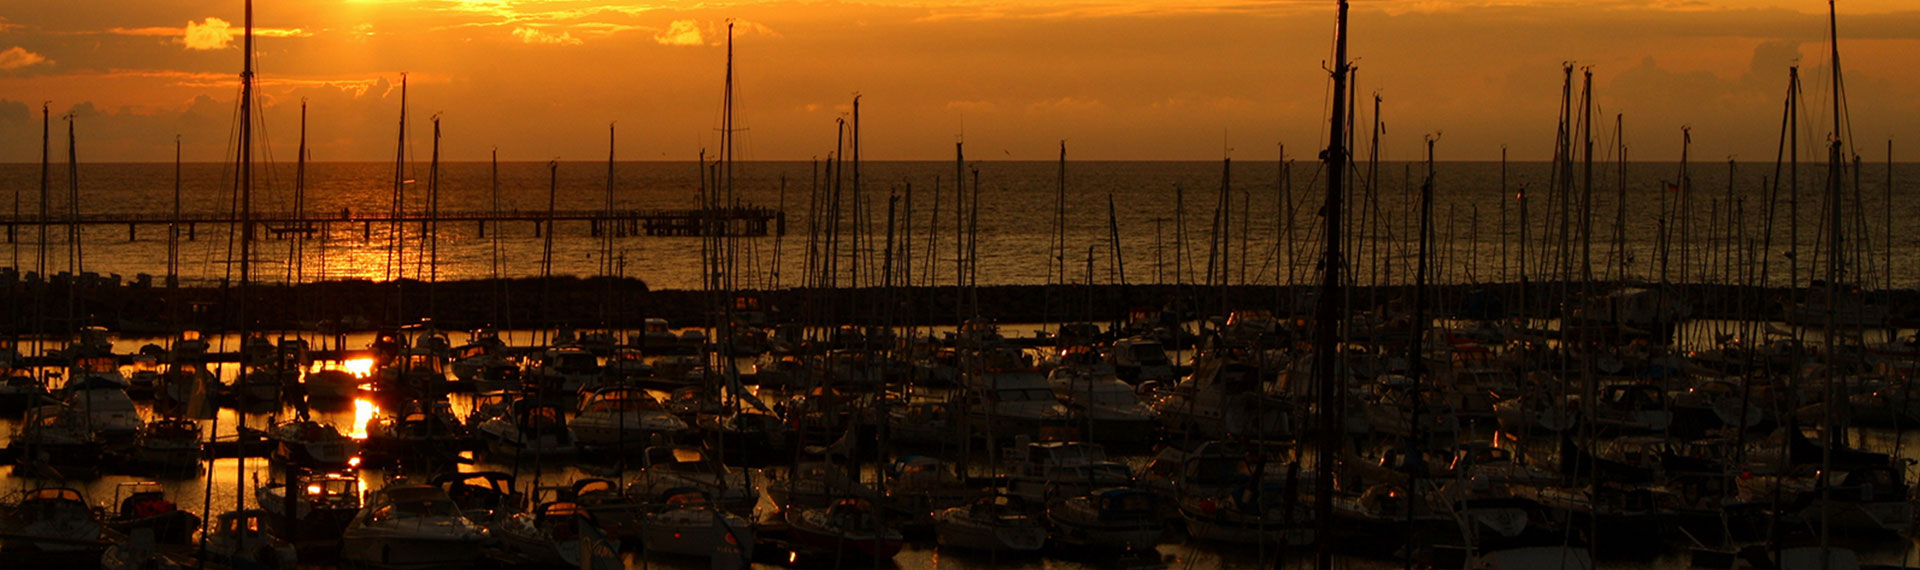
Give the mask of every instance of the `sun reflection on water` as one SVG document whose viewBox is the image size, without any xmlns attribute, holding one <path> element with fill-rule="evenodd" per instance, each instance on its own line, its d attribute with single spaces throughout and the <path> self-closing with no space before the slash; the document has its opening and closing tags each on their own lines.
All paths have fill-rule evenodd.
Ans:
<svg viewBox="0 0 1920 570">
<path fill-rule="evenodd" d="M 357 359 L 350 359 L 342 362 L 341 368 L 351 374 L 356 378 L 366 378 L 371 375 L 374 363 L 374 360 L 370 358 L 359 358 Z"/>
<path fill-rule="evenodd" d="M 351 424 L 349 436 L 355 440 L 365 440 L 367 436 L 367 424 L 377 416 L 381 409 L 371 401 L 364 398 L 356 398 L 354 402 L 354 419 Z"/>
</svg>

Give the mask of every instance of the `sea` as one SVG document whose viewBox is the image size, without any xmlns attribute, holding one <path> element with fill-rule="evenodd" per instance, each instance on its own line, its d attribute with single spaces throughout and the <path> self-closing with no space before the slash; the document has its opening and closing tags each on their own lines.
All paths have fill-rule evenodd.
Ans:
<svg viewBox="0 0 1920 570">
<path fill-rule="evenodd" d="M 727 166 L 689 162 L 475 163 L 334 163 L 257 165 L 251 208 L 260 217 L 296 212 L 361 215 L 503 212 L 521 219 L 494 223 L 328 224 L 312 234 L 257 234 L 251 278 L 261 282 L 406 278 L 444 280 L 551 275 L 615 275 L 641 279 L 654 289 L 699 289 L 706 246 L 732 249 L 735 287 L 774 289 L 807 285 L 810 267 L 834 264 L 833 285 L 882 285 L 887 267 L 895 272 L 892 284 L 1202 283 L 1277 284 L 1316 282 L 1327 171 L 1318 160 L 1272 159 L 1207 162 L 846 162 L 742 162 Z M 1920 201 L 1901 198 L 1920 188 L 1920 163 L 1866 163 L 1841 171 L 1839 232 L 1828 232 L 1829 175 L 1824 164 L 1789 165 L 1729 162 L 1595 164 L 1556 168 L 1552 162 L 1360 162 L 1350 170 L 1343 232 L 1353 284 L 1408 283 L 1416 267 L 1421 189 L 1429 186 L 1432 283 L 1486 283 L 1562 277 L 1783 286 L 1826 276 L 1832 234 L 1840 236 L 1838 280 L 1871 288 L 1913 289 L 1920 280 L 1920 240 L 1913 237 Z M 187 227 L 101 225 L 70 227 L 60 222 L 73 215 L 127 214 L 235 217 L 239 184 L 232 164 L 52 164 L 43 174 L 41 164 L 0 164 L 0 218 L 11 223 L 0 266 L 46 274 L 91 272 L 132 281 L 142 274 L 200 286 L 238 278 L 233 225 L 203 222 Z M 620 231 L 594 238 L 586 221 L 557 221 L 550 240 L 533 219 L 550 210 L 693 209 L 714 202 L 784 211 L 784 232 L 714 244 L 693 237 L 655 237 Z"/>
</svg>

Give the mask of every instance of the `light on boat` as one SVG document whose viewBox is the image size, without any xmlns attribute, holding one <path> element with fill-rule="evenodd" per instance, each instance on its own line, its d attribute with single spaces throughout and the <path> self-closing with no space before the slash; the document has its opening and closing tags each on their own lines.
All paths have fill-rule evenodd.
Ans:
<svg viewBox="0 0 1920 570">
<path fill-rule="evenodd" d="M 348 465 L 352 468 L 358 468 L 361 464 L 361 459 L 358 455 L 351 457 L 348 461 Z"/>
<path fill-rule="evenodd" d="M 322 487 L 316 484 L 314 485 L 310 485 L 306 487 L 307 493 L 311 495 L 318 495 L 322 493 Z M 352 461 L 350 458 L 350 464 Z"/>
<path fill-rule="evenodd" d="M 797 552 L 791 550 L 789 554 L 789 559 L 788 563 L 791 564 L 795 563 L 797 560 Z"/>
</svg>

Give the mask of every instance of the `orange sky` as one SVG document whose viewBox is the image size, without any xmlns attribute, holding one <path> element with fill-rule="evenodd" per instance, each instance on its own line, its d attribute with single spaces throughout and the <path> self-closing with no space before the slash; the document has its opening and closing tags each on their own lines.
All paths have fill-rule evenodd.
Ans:
<svg viewBox="0 0 1920 570">
<path fill-rule="evenodd" d="M 397 124 L 399 76 L 409 72 L 414 156 L 426 157 L 427 116 L 442 114 L 446 157 L 480 161 L 494 148 L 507 160 L 603 160 L 606 124 L 618 122 L 622 160 L 688 160 L 715 143 L 723 76 L 725 20 L 736 21 L 742 159 L 806 159 L 833 151 L 834 122 L 861 93 L 866 159 L 946 159 L 962 135 L 975 157 L 1048 161 L 1063 138 L 1076 159 L 1272 159 L 1283 141 L 1293 156 L 1311 157 L 1323 136 L 1333 10 L 1331 0 L 961 0 L 834 2 L 787 0 L 640 3 L 555 0 L 263 0 L 255 6 L 265 139 L 276 160 L 291 161 L 301 99 L 311 106 L 310 142 L 316 160 L 391 160 Z M 1550 157 L 1563 60 L 1591 66 L 1608 140 L 1614 113 L 1625 113 L 1626 139 L 1635 160 L 1676 160 L 1682 124 L 1693 126 L 1696 158 L 1771 161 L 1776 148 L 1787 65 L 1805 64 L 1807 141 L 1824 140 L 1830 124 L 1825 2 L 1777 0 L 1392 0 L 1354 2 L 1351 39 L 1363 97 L 1383 96 L 1384 159 L 1414 159 L 1424 133 L 1442 132 L 1442 159 L 1497 159 L 1504 144 L 1518 161 Z M 238 87 L 241 1 L 10 0 L 0 11 L 0 162 L 38 161 L 40 102 L 77 117 L 82 161 L 170 161 L 177 133 L 188 160 L 217 161 L 227 155 Z M 1920 131 L 1920 13 L 1909 0 L 1841 0 L 1840 32 L 1853 133 L 1868 160 L 1883 160 L 1885 140 Z"/>
</svg>

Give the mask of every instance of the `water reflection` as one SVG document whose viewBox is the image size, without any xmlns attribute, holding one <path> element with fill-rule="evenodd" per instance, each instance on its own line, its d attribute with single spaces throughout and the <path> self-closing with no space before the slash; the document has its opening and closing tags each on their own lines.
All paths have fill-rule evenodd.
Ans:
<svg viewBox="0 0 1920 570">
<path fill-rule="evenodd" d="M 353 401 L 354 413 L 354 419 L 349 425 L 350 431 L 349 436 L 355 440 L 365 440 L 367 436 L 367 424 L 375 419 L 380 412 L 379 407 L 369 399 L 363 398 L 358 398 Z"/>
</svg>

